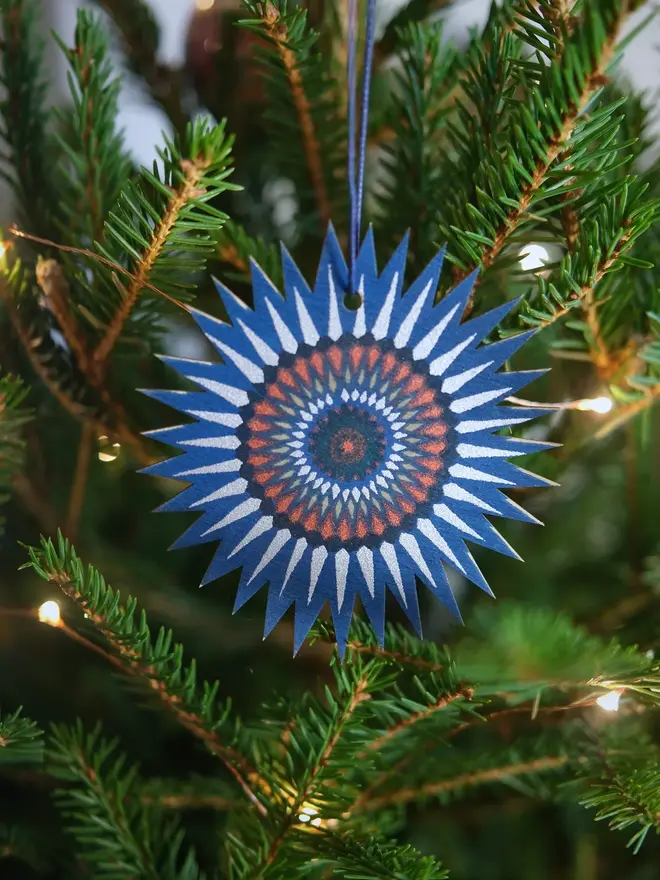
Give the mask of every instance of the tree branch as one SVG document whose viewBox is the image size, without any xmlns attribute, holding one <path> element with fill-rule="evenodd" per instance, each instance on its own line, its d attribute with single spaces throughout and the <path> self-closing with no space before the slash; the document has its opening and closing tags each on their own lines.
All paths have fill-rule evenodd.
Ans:
<svg viewBox="0 0 660 880">
<path fill-rule="evenodd" d="M 453 778 L 412 788 L 403 789 L 361 802 L 361 811 L 371 812 L 391 806 L 429 797 L 447 794 L 461 789 L 494 782 L 505 781 L 509 778 L 528 774 L 544 772 L 560 769 L 568 764 L 569 756 L 549 756 L 524 762 L 462 774 Z"/>
<path fill-rule="evenodd" d="M 205 171 L 212 163 L 212 156 L 201 154 L 193 159 L 185 159 L 180 162 L 184 177 L 179 188 L 173 191 L 164 215 L 154 230 L 150 244 L 142 254 L 134 275 L 124 291 L 124 299 L 93 354 L 92 358 L 95 371 L 102 377 L 107 367 L 107 360 L 146 283 L 150 272 L 166 244 L 170 233 L 187 203 L 200 195 L 198 185 Z"/>
<path fill-rule="evenodd" d="M 235 750 L 222 744 L 216 731 L 209 728 L 200 716 L 185 707 L 180 696 L 169 691 L 167 682 L 157 676 L 156 670 L 152 664 L 146 663 L 137 650 L 132 647 L 107 624 L 105 618 L 77 588 L 75 579 L 71 573 L 66 571 L 48 570 L 46 574 L 49 581 L 58 585 L 61 590 L 87 617 L 104 637 L 117 655 L 123 662 L 125 671 L 142 679 L 158 698 L 163 706 L 173 714 L 184 729 L 203 742 L 207 749 L 222 761 L 225 766 L 234 777 L 247 796 L 260 813 L 265 814 L 265 809 L 248 784 L 244 776 L 250 772 L 246 760 Z"/>
<path fill-rule="evenodd" d="M 367 691 L 368 681 L 364 678 L 357 681 L 349 701 L 335 722 L 333 732 L 328 739 L 319 757 L 315 762 L 305 780 L 290 806 L 278 832 L 271 842 L 266 853 L 257 866 L 252 876 L 256 880 L 261 880 L 267 870 L 274 862 L 289 832 L 296 821 L 301 808 L 311 795 L 318 776 L 327 765 L 347 723 L 359 705 L 371 697 Z"/>
<path fill-rule="evenodd" d="M 289 80 L 293 100 L 298 114 L 308 168 L 315 195 L 318 211 L 322 222 L 325 226 L 330 222 L 331 216 L 330 205 L 324 177 L 320 146 L 311 112 L 311 105 L 304 89 L 302 77 L 294 52 L 288 46 L 288 35 L 286 25 L 282 24 L 279 10 L 271 3 L 266 1 L 262 13 L 262 18 L 267 34 L 276 46 Z"/>
<path fill-rule="evenodd" d="M 402 719 L 382 735 L 369 742 L 366 748 L 356 756 L 358 760 L 364 758 L 370 751 L 379 750 L 392 739 L 411 727 L 426 720 L 437 712 L 442 710 L 455 701 L 462 699 L 470 700 L 473 694 L 473 689 L 464 688 L 452 693 L 442 695 L 431 705 Z"/>
<path fill-rule="evenodd" d="M 554 138 L 550 141 L 545 155 L 537 160 L 529 182 L 521 188 L 517 207 L 512 210 L 497 230 L 492 244 L 484 249 L 481 260 L 482 270 L 488 269 L 493 263 L 529 208 L 537 192 L 545 180 L 552 165 L 564 149 L 577 124 L 579 118 L 588 104 L 594 92 L 602 87 L 604 75 L 614 55 L 616 41 L 625 13 L 616 20 L 615 26 L 603 46 L 600 58 L 596 67 L 586 78 L 579 100 L 571 102 L 561 121 L 561 128 Z M 458 283 L 468 277 L 475 267 L 463 270 L 455 266 L 453 274 L 454 283 Z"/>
</svg>

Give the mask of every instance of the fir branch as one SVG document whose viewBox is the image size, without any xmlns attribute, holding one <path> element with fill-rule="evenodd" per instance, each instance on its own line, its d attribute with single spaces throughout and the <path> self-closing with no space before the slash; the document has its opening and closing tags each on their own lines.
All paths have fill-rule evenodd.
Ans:
<svg viewBox="0 0 660 880">
<path fill-rule="evenodd" d="M 37 727 L 36 723 L 22 716 L 22 708 L 20 708 L 10 715 L 0 715 L 0 765 L 35 763 L 41 763 L 43 759 L 43 732 Z"/>
<path fill-rule="evenodd" d="M 270 128 L 271 145 L 276 164 L 296 185 L 302 219 L 306 221 L 313 215 L 323 233 L 331 218 L 336 220 L 345 199 L 345 158 L 346 131 L 345 96 L 339 94 L 331 73 L 331 62 L 315 49 L 320 35 L 308 25 L 307 10 L 283 0 L 245 0 L 244 4 L 251 17 L 238 23 L 260 35 L 267 44 L 256 49 L 264 69 L 264 76 L 271 105 L 263 115 Z"/>
<path fill-rule="evenodd" d="M 180 858 L 184 834 L 172 820 L 153 810 L 148 810 L 136 799 L 128 796 L 139 782 L 137 767 L 127 767 L 125 755 L 117 754 L 116 743 L 101 739 L 99 728 L 87 735 L 79 721 L 73 728 L 54 726 L 48 756 L 50 773 L 69 785 L 55 793 L 55 800 L 79 846 L 82 857 L 94 866 L 95 876 L 103 880 L 125 880 L 128 876 L 148 880 L 203 880 L 193 850 L 188 850 L 182 864 Z"/>
<path fill-rule="evenodd" d="M 243 227 L 229 219 L 221 231 L 218 243 L 218 256 L 221 262 L 225 263 L 234 270 L 227 275 L 246 282 L 251 281 L 250 270 L 251 261 L 255 261 L 260 266 L 276 287 L 281 287 L 282 281 L 282 263 L 278 247 L 262 239 L 250 236 Z"/>
<path fill-rule="evenodd" d="M 31 412 L 23 405 L 26 395 L 26 390 L 21 380 L 10 375 L 0 376 L 0 502 L 6 501 L 11 490 L 20 476 L 24 462 L 24 450 L 23 429 L 25 424 L 31 417 Z"/>
<path fill-rule="evenodd" d="M 441 711 L 451 704 L 458 700 L 471 700 L 474 691 L 470 688 L 462 688 L 454 692 L 441 694 L 434 702 L 427 706 L 402 717 L 384 733 L 369 742 L 364 753 L 358 754 L 357 758 L 362 758 L 369 751 L 380 751 L 394 738 L 401 734 L 406 732 L 415 725 L 427 721 L 437 712 Z"/>
<path fill-rule="evenodd" d="M 289 45 L 289 35 L 286 22 L 282 21 L 280 10 L 272 2 L 265 2 L 261 13 L 265 31 L 275 45 L 288 78 L 294 103 L 298 114 L 308 169 L 316 196 L 317 208 L 323 225 L 327 225 L 331 218 L 330 204 L 324 178 L 320 146 L 312 116 L 310 101 L 305 93 L 302 76 L 296 57 Z"/>
<path fill-rule="evenodd" d="M 393 141 L 384 146 L 386 179 L 384 196 L 380 198 L 381 225 L 393 243 L 399 240 L 402 228 L 410 229 L 410 253 L 413 271 L 422 269 L 435 251 L 433 240 L 436 227 L 434 208 L 438 188 L 442 183 L 442 170 L 438 162 L 438 139 L 451 108 L 446 99 L 447 93 L 456 82 L 459 69 L 459 55 L 452 46 L 443 45 L 443 22 L 410 25 L 400 34 L 402 70 L 395 74 L 394 99 L 390 112 Z"/>
<path fill-rule="evenodd" d="M 43 66 L 45 47 L 39 36 L 39 4 L 33 0 L 3 0 L 0 9 L 0 20 L 2 27 L 2 50 L 0 54 L 0 83 L 7 92 L 0 102 L 1 136 L 9 148 L 9 154 L 4 161 L 10 167 L 0 172 L 13 188 L 23 225 L 36 234 L 51 237 L 56 230 L 57 210 L 60 203 L 52 172 L 51 138 L 49 133 L 47 104 L 47 90 Z"/>
<path fill-rule="evenodd" d="M 111 215 L 106 227 L 106 239 L 135 260 L 133 277 L 124 289 L 120 284 L 121 300 L 93 354 L 94 367 L 99 375 L 103 375 L 107 367 L 107 360 L 119 338 L 147 282 L 162 278 L 161 287 L 182 286 L 181 267 L 183 255 L 188 256 L 191 271 L 204 268 L 206 256 L 215 246 L 209 234 L 220 229 L 227 216 L 207 204 L 221 192 L 233 187 L 224 180 L 231 172 L 228 161 L 232 141 L 226 138 L 223 126 L 209 127 L 207 122 L 201 121 L 188 127 L 184 148 L 181 152 L 175 143 L 168 143 L 166 151 L 160 153 L 165 166 L 165 181 L 143 169 L 143 176 L 154 188 L 154 200 L 150 201 L 134 186 L 122 192 L 119 211 Z M 100 253 L 110 256 L 103 247 Z M 176 264 L 178 272 L 171 269 Z"/>
<path fill-rule="evenodd" d="M 41 578 L 57 585 L 90 621 L 106 640 L 123 664 L 126 672 L 140 679 L 184 728 L 203 743 L 210 753 L 221 760 L 258 811 L 264 812 L 263 805 L 246 780 L 247 775 L 253 776 L 245 758 L 230 746 L 224 745 L 220 738 L 220 730 L 230 724 L 230 704 L 221 704 L 217 698 L 219 682 L 198 684 L 195 661 L 186 667 L 183 661 L 183 645 L 173 642 L 173 633 L 162 629 L 153 643 L 144 611 L 136 620 L 137 602 L 129 596 L 123 606 L 119 600 L 119 594 L 106 584 L 101 574 L 92 565 L 85 568 L 69 541 L 59 534 L 56 547 L 50 539 L 42 539 L 41 548 L 29 548 L 30 566 Z"/>
<path fill-rule="evenodd" d="M 531 214 L 531 209 L 547 197 L 557 198 L 565 191 L 580 189 L 589 172 L 590 156 L 584 145 L 600 141 L 605 148 L 616 104 L 604 107 L 590 116 L 585 112 L 605 83 L 605 73 L 615 56 L 617 37 L 630 9 L 624 0 L 589 1 L 582 5 L 580 22 L 558 42 L 553 24 L 528 1 L 521 5 L 514 34 L 500 51 L 504 59 L 512 59 L 509 86 L 523 95 L 509 101 L 494 137 L 486 140 L 486 148 L 466 138 L 461 130 L 452 133 L 452 141 L 463 156 L 471 149 L 481 158 L 468 192 L 450 192 L 449 220 L 441 222 L 441 231 L 451 242 L 448 256 L 455 265 L 454 281 L 464 280 L 476 266 L 488 269 L 523 223 L 540 221 L 551 208 Z M 532 59 L 518 60 L 511 54 L 527 44 L 536 52 Z M 469 108 L 461 107 L 462 117 L 469 116 Z M 456 163 L 449 157 L 448 175 Z M 475 77 L 475 92 L 483 88 Z M 613 152 L 621 148 L 618 144 L 610 147 Z"/>
<path fill-rule="evenodd" d="M 410 880 L 445 880 L 449 876 L 446 870 L 431 856 L 424 856 L 410 845 L 398 845 L 376 838 L 364 840 L 357 839 L 347 834 L 338 834 L 328 831 L 323 831 L 314 837 L 298 835 L 298 850 L 309 858 L 320 861 L 322 866 L 332 867 L 332 876 L 349 880 Z"/>
<path fill-rule="evenodd" d="M 397 804 L 401 804 L 447 794 L 484 784 L 499 782 L 506 783 L 510 778 L 532 775 L 564 768 L 569 762 L 569 757 L 565 755 L 548 756 L 468 773 L 449 779 L 428 783 L 418 787 L 400 789 L 362 801 L 358 807 L 362 810 L 372 812 Z"/>
<path fill-rule="evenodd" d="M 304 804 L 312 799 L 319 780 L 331 761 L 334 752 L 345 730 L 359 706 L 370 698 L 369 690 L 372 683 L 366 674 L 352 681 L 346 702 L 335 714 L 327 728 L 319 748 L 309 755 L 307 765 L 304 769 L 302 780 L 299 781 L 293 801 L 289 804 L 276 832 L 250 876 L 257 880 L 274 864 L 283 845 L 298 819 L 298 815 Z"/>
</svg>

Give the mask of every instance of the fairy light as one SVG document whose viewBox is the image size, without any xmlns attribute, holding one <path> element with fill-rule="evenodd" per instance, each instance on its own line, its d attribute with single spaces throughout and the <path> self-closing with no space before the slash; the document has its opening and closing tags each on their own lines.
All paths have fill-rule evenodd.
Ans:
<svg viewBox="0 0 660 880">
<path fill-rule="evenodd" d="M 521 269 L 525 271 L 531 271 L 542 268 L 546 265 L 550 258 L 550 254 L 546 248 L 539 244 L 527 244 L 519 251 Z"/>
<path fill-rule="evenodd" d="M 620 691 L 612 690 L 599 696 L 596 701 L 599 706 L 605 711 L 614 712 L 618 711 L 621 695 Z"/>
<path fill-rule="evenodd" d="M 4 257 L 9 246 L 9 244 L 8 243 L 4 241 L 0 241 L 0 260 Z"/>
<path fill-rule="evenodd" d="M 575 402 L 575 408 L 582 411 L 591 411 L 600 414 L 607 414 L 613 409 L 614 403 L 611 398 L 605 396 L 601 396 L 593 399 L 584 399 Z"/>
<path fill-rule="evenodd" d="M 59 626 L 61 619 L 59 604 L 53 600 L 48 600 L 41 605 L 38 610 L 38 618 L 40 622 L 53 626 Z"/>
<path fill-rule="evenodd" d="M 121 449 L 121 445 L 118 443 L 109 444 L 107 435 L 101 435 L 98 439 L 99 443 L 103 443 L 108 444 L 102 449 L 98 451 L 98 459 L 102 462 L 111 462 L 117 459 Z"/>
</svg>

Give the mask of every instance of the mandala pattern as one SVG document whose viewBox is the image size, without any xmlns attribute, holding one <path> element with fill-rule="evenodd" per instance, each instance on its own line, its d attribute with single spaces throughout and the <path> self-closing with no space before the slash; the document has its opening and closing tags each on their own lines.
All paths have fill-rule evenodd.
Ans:
<svg viewBox="0 0 660 880">
<path fill-rule="evenodd" d="M 497 434 L 548 412 L 542 409 L 498 405 L 545 371 L 518 373 L 497 371 L 532 333 L 485 346 L 480 343 L 513 306 L 512 302 L 462 324 L 461 319 L 474 282 L 474 274 L 433 306 L 443 256 L 441 252 L 402 297 L 407 241 L 403 242 L 382 273 L 377 271 L 371 232 L 365 239 L 356 265 L 362 304 L 355 312 L 344 305 L 349 273 L 332 227 L 325 241 L 315 287 L 312 293 L 288 253 L 283 249 L 285 299 L 253 263 L 254 311 L 218 283 L 231 324 L 191 309 L 197 323 L 223 358 L 223 364 L 162 358 L 203 391 L 146 391 L 194 419 L 191 423 L 150 433 L 186 453 L 146 469 L 150 473 L 185 481 L 191 485 L 160 509 L 201 511 L 202 516 L 174 546 L 222 540 L 203 583 L 242 567 L 235 611 L 269 582 L 266 635 L 294 604 L 296 652 L 324 604 L 329 600 L 340 650 L 345 646 L 355 599 L 359 596 L 381 641 L 384 627 L 386 584 L 420 631 L 416 578 L 422 581 L 459 617 L 443 566 L 449 564 L 488 593 L 489 588 L 464 542 L 469 541 L 516 557 L 485 515 L 538 522 L 499 490 L 552 484 L 511 464 L 507 459 L 553 445 Z"/>
</svg>

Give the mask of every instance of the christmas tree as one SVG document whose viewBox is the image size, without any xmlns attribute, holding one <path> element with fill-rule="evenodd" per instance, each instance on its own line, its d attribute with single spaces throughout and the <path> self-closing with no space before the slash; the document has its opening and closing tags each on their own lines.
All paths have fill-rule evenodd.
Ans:
<svg viewBox="0 0 660 880">
<path fill-rule="evenodd" d="M 550 370 L 522 391 L 507 389 L 507 402 L 544 418 L 498 429 L 492 442 L 558 444 L 524 459 L 528 479 L 497 496 L 474 491 L 504 537 L 492 537 L 501 555 L 485 550 L 471 525 L 475 563 L 447 575 L 464 624 L 419 583 L 421 639 L 391 588 L 383 643 L 359 606 L 343 641 L 325 608 L 296 657 L 291 612 L 262 641 L 268 591 L 260 590 L 232 617 L 241 571 L 229 571 L 198 590 L 213 553 L 207 544 L 166 553 L 195 517 L 175 500 L 182 487 L 155 465 L 167 456 L 157 432 L 173 423 L 166 389 L 191 390 L 157 354 L 220 359 L 191 318 L 190 305 L 237 329 L 225 303 L 254 305 L 262 271 L 283 291 L 290 252 L 300 269 L 299 285 L 313 284 L 330 222 L 345 253 L 349 250 L 348 3 L 247 2 L 237 11 L 199 2 L 185 71 L 160 62 L 158 26 L 145 0 L 98 0 L 98 10 L 79 10 L 74 42 L 42 38 L 38 0 L 1 0 L 2 170 L 15 195 L 15 221 L 3 231 L 0 279 L 0 477 L 3 492 L 0 727 L 0 874 L 14 878 L 360 878 L 484 880 L 655 878 L 660 850 L 659 668 L 655 658 L 660 564 L 657 402 L 660 398 L 660 170 L 650 139 L 651 100 L 632 92 L 616 68 L 624 52 L 654 12 L 643 0 L 510 0 L 494 3 L 486 25 L 460 48 L 443 36 L 442 0 L 412 0 L 379 28 L 374 57 L 364 210 L 380 265 L 402 258 L 409 287 L 447 245 L 435 296 L 439 311 L 460 284 L 476 276 L 464 311 L 473 320 L 504 304 L 486 332 L 501 353 L 517 333 L 534 330 L 523 348 L 503 357 L 505 370 Z M 137 78 L 170 120 L 154 168 L 137 168 L 116 122 L 121 77 Z M 66 58 L 70 96 L 60 107 L 49 100 L 48 51 Z M 219 298 L 215 281 L 235 292 L 236 300 Z M 113 44 L 121 46 L 126 69 L 115 65 Z M 488 597 L 478 562 L 498 599 Z"/>
</svg>

